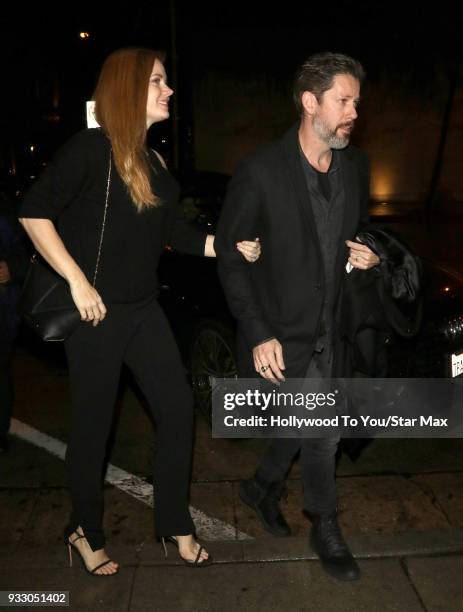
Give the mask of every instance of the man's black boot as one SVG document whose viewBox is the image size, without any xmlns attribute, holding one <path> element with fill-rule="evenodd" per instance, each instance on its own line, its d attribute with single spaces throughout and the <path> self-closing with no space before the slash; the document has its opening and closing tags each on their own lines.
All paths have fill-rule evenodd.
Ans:
<svg viewBox="0 0 463 612">
<path fill-rule="evenodd" d="M 347 545 L 343 538 L 337 519 L 337 513 L 333 512 L 329 514 L 310 514 L 312 522 L 312 527 L 310 535 L 310 544 L 319 557 L 323 567 L 327 573 L 340 580 L 349 581 L 360 579 L 360 570 Z"/>
<path fill-rule="evenodd" d="M 280 497 L 287 495 L 287 490 L 284 483 L 266 483 L 255 477 L 251 479 L 241 481 L 239 489 L 239 495 L 242 501 L 254 510 L 259 517 L 264 528 L 273 535 L 278 537 L 291 536 L 291 529 L 280 511 L 279 504 Z"/>
</svg>

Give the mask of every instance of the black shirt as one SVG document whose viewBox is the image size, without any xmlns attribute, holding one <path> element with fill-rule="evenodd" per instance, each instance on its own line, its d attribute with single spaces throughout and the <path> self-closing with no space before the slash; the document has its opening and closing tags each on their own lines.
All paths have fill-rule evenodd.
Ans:
<svg viewBox="0 0 463 612">
<path fill-rule="evenodd" d="M 113 158 L 107 216 L 96 287 L 105 303 L 132 303 L 157 294 L 157 268 L 160 256 L 166 245 L 193 255 L 204 255 L 206 234 L 188 226 L 178 203 L 180 189 L 178 183 L 162 165 L 154 152 L 150 152 L 151 182 L 152 190 L 162 200 L 159 206 L 146 208 L 139 213 L 131 199 L 127 187 L 118 174 Z M 87 129 L 78 133 L 61 148 L 38 182 L 33 185 L 20 206 L 19 217 L 52 219 L 56 223 L 57 229 L 67 249 L 85 274 L 90 283 L 93 279 L 103 219 L 109 163 L 110 142 L 101 129 Z"/>
<path fill-rule="evenodd" d="M 336 260 L 340 244 L 340 237 L 344 211 L 344 187 L 341 174 L 338 154 L 336 150 L 332 150 L 332 157 L 330 167 L 326 173 L 319 172 L 310 164 L 300 147 L 300 156 L 309 195 L 309 203 L 312 207 L 322 254 L 325 282 L 325 296 L 320 333 L 321 337 L 326 336 L 328 343 L 332 342 L 334 307 L 336 289 L 334 285 Z M 318 343 L 320 347 L 325 343 L 322 338 Z"/>
</svg>

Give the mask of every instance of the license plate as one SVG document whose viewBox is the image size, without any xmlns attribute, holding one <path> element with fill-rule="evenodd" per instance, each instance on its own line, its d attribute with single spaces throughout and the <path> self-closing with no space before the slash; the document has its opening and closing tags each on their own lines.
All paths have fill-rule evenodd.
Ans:
<svg viewBox="0 0 463 612">
<path fill-rule="evenodd" d="M 456 377 L 462 375 L 463 375 L 463 353 L 459 353 L 461 354 L 452 354 L 451 357 L 451 365 L 452 377 Z"/>
</svg>

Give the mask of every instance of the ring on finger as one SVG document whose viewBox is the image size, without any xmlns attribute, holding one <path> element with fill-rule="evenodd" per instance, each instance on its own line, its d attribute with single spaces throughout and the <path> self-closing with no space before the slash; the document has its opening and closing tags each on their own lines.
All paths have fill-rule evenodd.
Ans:
<svg viewBox="0 0 463 612">
<path fill-rule="evenodd" d="M 269 370 L 269 365 L 264 365 L 260 368 L 261 370 L 261 372 L 265 372 L 268 368 Z"/>
</svg>

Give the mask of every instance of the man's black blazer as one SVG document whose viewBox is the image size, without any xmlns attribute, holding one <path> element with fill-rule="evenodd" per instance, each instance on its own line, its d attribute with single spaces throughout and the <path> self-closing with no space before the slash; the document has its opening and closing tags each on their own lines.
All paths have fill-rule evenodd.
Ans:
<svg viewBox="0 0 463 612">
<path fill-rule="evenodd" d="M 215 243 L 218 259 L 218 272 L 232 313 L 238 321 L 238 345 L 247 355 L 239 354 L 240 362 L 251 366 L 252 347 L 272 337 L 277 338 L 282 344 L 287 376 L 304 376 L 317 339 L 324 296 L 324 271 L 320 244 L 299 153 L 297 123 L 279 140 L 264 147 L 242 160 L 230 182 L 217 228 Z M 339 159 L 346 195 L 341 234 L 336 262 L 335 287 L 341 288 L 341 276 L 349 254 L 344 240 L 354 238 L 359 225 L 368 222 L 369 166 L 366 156 L 351 145 L 340 152 Z M 236 241 L 253 239 L 259 236 L 262 246 L 262 255 L 256 263 L 248 264 L 236 249 Z"/>
</svg>

